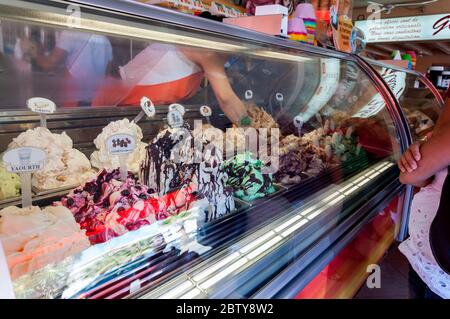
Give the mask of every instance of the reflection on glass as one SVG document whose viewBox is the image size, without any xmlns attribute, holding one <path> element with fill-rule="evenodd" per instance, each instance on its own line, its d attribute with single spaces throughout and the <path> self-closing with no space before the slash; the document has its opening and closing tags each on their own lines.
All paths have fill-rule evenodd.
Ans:
<svg viewBox="0 0 450 319">
<path fill-rule="evenodd" d="M 374 68 L 380 73 L 397 98 L 409 123 L 411 133 L 414 141 L 419 140 L 432 131 L 437 121 L 440 111 L 440 107 L 438 102 L 431 90 L 426 86 L 418 76 L 414 74 L 375 65 Z"/>
</svg>

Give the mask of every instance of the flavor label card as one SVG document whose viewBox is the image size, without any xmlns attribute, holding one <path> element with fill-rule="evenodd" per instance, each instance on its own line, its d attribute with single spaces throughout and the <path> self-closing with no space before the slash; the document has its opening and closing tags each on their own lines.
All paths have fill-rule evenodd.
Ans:
<svg viewBox="0 0 450 319">
<path fill-rule="evenodd" d="M 31 98 L 27 101 L 27 105 L 30 110 L 36 113 L 45 114 L 50 114 L 55 112 L 56 108 L 56 106 L 54 102 L 48 99 L 39 97 L 33 97 L 35 98 Z"/>
<path fill-rule="evenodd" d="M 6 170 L 13 173 L 18 173 L 31 172 L 39 170 L 43 168 L 46 155 L 45 151 L 41 149 L 32 147 L 21 147 L 6 151 L 3 156 L 3 161 L 5 165 Z"/>
<path fill-rule="evenodd" d="M 181 113 L 177 110 L 174 109 L 174 110 L 169 111 L 168 116 L 167 114 L 168 120 L 168 124 L 173 128 L 179 128 L 183 126 L 183 117 Z"/>
<path fill-rule="evenodd" d="M 112 155 L 116 155 L 132 153 L 136 147 L 136 144 L 134 136 L 127 134 L 116 134 L 109 137 L 106 142 L 106 146 L 109 151 Z"/>
<path fill-rule="evenodd" d="M 209 106 L 205 105 L 201 107 L 200 110 L 201 115 L 205 117 L 210 117 L 212 114 L 212 110 Z"/>
<path fill-rule="evenodd" d="M 185 112 L 185 108 L 181 104 L 175 103 L 170 105 L 169 106 L 169 111 L 177 111 L 182 115 L 180 116 L 184 116 Z"/>
<path fill-rule="evenodd" d="M 150 118 L 154 116 L 156 112 L 155 109 L 153 102 L 148 98 L 144 96 L 141 100 L 140 103 L 140 105 L 142 109 L 145 113 L 147 117 L 151 117 Z"/>
</svg>

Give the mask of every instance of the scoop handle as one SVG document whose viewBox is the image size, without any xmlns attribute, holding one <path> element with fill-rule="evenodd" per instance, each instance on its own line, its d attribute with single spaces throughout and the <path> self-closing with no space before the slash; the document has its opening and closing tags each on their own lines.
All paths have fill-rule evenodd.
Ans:
<svg viewBox="0 0 450 319">
<path fill-rule="evenodd" d="M 134 123 L 136 124 L 144 117 L 145 113 L 144 111 L 141 111 L 133 120 Z"/>
</svg>

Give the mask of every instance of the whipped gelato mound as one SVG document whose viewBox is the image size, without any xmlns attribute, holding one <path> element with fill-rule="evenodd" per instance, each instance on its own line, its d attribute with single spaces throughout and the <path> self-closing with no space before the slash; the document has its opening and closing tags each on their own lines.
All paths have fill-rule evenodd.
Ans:
<svg viewBox="0 0 450 319">
<path fill-rule="evenodd" d="M 12 278 L 14 279 L 29 272 L 39 269 L 49 264 L 58 262 L 69 256 L 76 254 L 86 249 L 90 246 L 88 239 L 75 221 L 70 211 L 66 208 L 61 206 L 57 207 L 47 207 L 41 210 L 39 207 L 33 206 L 24 209 L 13 206 L 0 210 L 0 239 L 5 253 Z"/>
<path fill-rule="evenodd" d="M 128 155 L 127 164 L 130 171 L 136 174 L 139 172 L 139 167 L 141 162 L 145 157 L 145 148 L 146 144 L 142 142 L 143 134 L 141 128 L 136 124 L 126 118 L 124 119 L 112 122 L 102 129 L 102 133 L 99 134 L 94 141 L 97 150 L 92 153 L 90 158 L 92 166 L 101 169 L 114 169 L 120 167 L 119 158 L 117 155 L 111 156 L 106 146 L 106 142 L 109 137 L 115 134 L 128 134 L 134 136 L 136 140 L 136 149 Z"/>
<path fill-rule="evenodd" d="M 38 128 L 28 130 L 22 133 L 9 144 L 8 149 L 27 146 L 40 148 L 44 150 L 47 155 L 43 169 L 34 173 L 32 177 L 32 185 L 39 190 L 48 190 L 56 188 L 78 185 L 82 183 L 87 179 L 93 176 L 93 172 L 89 161 L 83 153 L 73 148 L 73 143 L 70 137 L 64 132 L 60 134 L 50 132 L 47 128 L 37 127 Z"/>
</svg>

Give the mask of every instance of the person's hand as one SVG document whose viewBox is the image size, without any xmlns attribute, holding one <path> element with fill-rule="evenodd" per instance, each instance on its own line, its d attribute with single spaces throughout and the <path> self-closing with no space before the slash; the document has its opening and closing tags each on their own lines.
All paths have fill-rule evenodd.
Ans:
<svg viewBox="0 0 450 319">
<path fill-rule="evenodd" d="M 409 173 L 413 171 L 418 168 L 418 163 L 421 159 L 420 148 L 421 143 L 419 142 L 415 142 L 407 149 L 398 162 L 398 166 L 402 173 L 408 172 Z"/>
</svg>

